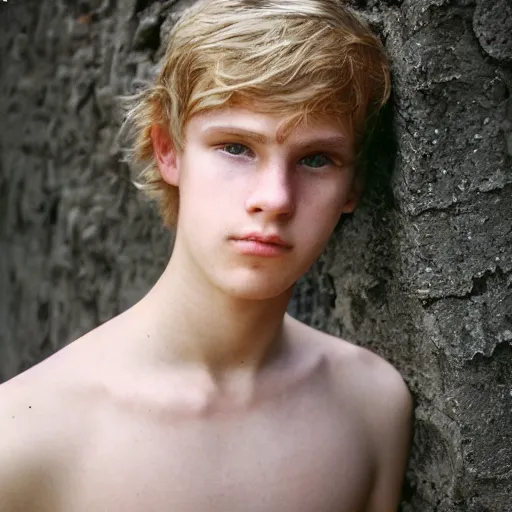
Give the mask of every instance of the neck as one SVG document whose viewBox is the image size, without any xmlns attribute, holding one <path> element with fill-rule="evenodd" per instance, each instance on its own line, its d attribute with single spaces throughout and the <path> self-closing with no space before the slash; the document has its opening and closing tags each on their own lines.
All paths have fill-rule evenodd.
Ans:
<svg viewBox="0 0 512 512">
<path fill-rule="evenodd" d="M 251 373 L 255 372 L 281 348 L 283 321 L 292 290 L 287 290 L 279 296 L 263 300 L 251 300 L 234 297 L 215 287 L 185 263 L 185 259 L 173 254 L 168 266 L 158 282 L 140 303 L 135 306 L 139 311 L 149 351 L 158 361 L 166 363 L 190 363 L 206 368 L 209 373 L 214 376 L 242 368 Z"/>
</svg>

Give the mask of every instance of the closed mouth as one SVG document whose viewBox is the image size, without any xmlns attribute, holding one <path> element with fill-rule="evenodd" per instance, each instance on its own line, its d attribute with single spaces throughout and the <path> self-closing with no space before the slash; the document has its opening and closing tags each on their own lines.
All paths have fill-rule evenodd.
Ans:
<svg viewBox="0 0 512 512">
<path fill-rule="evenodd" d="M 247 241 L 252 241 L 256 242 L 275 246 L 279 246 L 285 248 L 291 248 L 292 246 L 288 243 L 283 240 L 278 236 L 274 235 L 267 236 L 255 235 L 248 235 L 241 237 L 233 237 L 234 240 Z"/>
</svg>

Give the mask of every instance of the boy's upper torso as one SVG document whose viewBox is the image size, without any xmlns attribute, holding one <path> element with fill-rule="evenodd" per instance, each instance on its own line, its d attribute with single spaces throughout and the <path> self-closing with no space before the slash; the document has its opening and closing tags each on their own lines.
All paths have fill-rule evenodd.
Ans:
<svg viewBox="0 0 512 512">
<path fill-rule="evenodd" d="M 147 367 L 125 356 L 106 339 L 107 330 L 98 329 L 0 388 L 0 491 L 0 509 L 4 512 L 22 511 L 83 512 L 92 510 L 134 512 L 209 512 L 226 511 L 267 512 L 349 512 L 390 510 L 376 506 L 374 497 L 383 465 L 392 463 L 389 452 L 395 440 L 388 439 L 390 431 L 398 425 L 403 431 L 394 435 L 407 437 L 408 405 L 404 386 L 397 373 L 387 363 L 369 352 L 320 333 L 288 318 L 294 341 L 258 378 L 253 397 L 248 403 L 236 405 L 236 398 L 219 396 L 202 373 L 187 368 Z M 400 473 L 402 468 L 387 467 L 386 471 Z"/>
</svg>

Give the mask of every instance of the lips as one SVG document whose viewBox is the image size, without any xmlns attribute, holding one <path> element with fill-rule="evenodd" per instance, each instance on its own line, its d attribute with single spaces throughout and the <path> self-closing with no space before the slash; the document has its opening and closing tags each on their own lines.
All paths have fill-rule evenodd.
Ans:
<svg viewBox="0 0 512 512">
<path fill-rule="evenodd" d="M 287 242 L 277 235 L 273 234 L 250 233 L 241 236 L 231 237 L 231 240 L 239 254 L 246 256 L 262 258 L 278 258 L 284 256 L 292 250 L 292 245 Z"/>
<path fill-rule="evenodd" d="M 249 233 L 249 234 L 237 237 L 233 237 L 234 240 L 249 241 L 259 242 L 260 243 L 273 245 L 280 246 L 284 248 L 291 248 L 292 246 L 287 242 L 277 235 L 265 235 L 257 233 Z"/>
</svg>

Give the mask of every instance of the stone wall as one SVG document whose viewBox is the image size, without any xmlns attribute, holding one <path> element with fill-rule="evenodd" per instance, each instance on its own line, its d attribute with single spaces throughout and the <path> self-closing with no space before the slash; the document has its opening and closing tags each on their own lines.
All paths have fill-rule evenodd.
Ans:
<svg viewBox="0 0 512 512">
<path fill-rule="evenodd" d="M 415 434 L 402 511 L 432 512 L 436 511 L 501 512 L 512 510 L 512 104 L 512 8 L 509 0 L 351 0 L 383 38 L 392 62 L 394 94 L 375 143 L 365 199 L 355 214 L 341 224 L 322 258 L 301 281 L 289 310 L 312 325 L 367 346 L 393 362 L 406 379 L 416 398 Z M 115 96 L 129 92 L 153 76 L 163 49 L 161 44 L 181 9 L 192 2 L 137 0 L 10 0 L 0 3 L 0 381 L 8 379 L 132 304 L 155 282 L 169 257 L 171 241 L 151 207 L 134 191 L 126 165 L 121 163 L 117 131 L 121 119 L 115 108 Z"/>
</svg>

